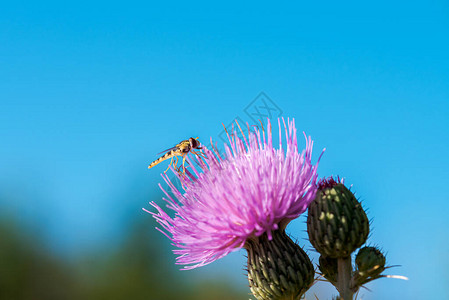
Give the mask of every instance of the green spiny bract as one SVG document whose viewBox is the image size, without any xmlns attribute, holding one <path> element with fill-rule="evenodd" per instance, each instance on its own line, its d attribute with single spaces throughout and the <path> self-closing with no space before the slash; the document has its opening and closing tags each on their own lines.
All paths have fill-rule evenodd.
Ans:
<svg viewBox="0 0 449 300">
<path fill-rule="evenodd" d="M 309 289 L 313 282 L 314 278 L 314 267 L 304 250 L 292 241 L 283 230 L 278 230 L 273 232 L 272 240 L 268 240 L 266 233 L 259 237 L 247 240 L 245 247 L 248 252 L 248 277 L 250 288 L 254 296 L 259 300 L 271 300 L 300 299 L 303 294 Z"/>
<path fill-rule="evenodd" d="M 347 257 L 358 248 L 365 243 L 369 233 L 369 221 L 359 201 L 355 198 L 354 194 L 341 183 L 337 182 L 331 178 L 320 182 L 316 196 L 309 206 L 308 210 L 307 227 L 310 242 L 319 253 L 327 257 L 336 258 L 342 258 Z"/>
</svg>

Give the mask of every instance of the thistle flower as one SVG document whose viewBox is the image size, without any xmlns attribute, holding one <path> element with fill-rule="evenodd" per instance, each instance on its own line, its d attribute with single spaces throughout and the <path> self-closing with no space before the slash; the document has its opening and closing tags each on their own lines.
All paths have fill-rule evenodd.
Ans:
<svg viewBox="0 0 449 300">
<path fill-rule="evenodd" d="M 317 165 L 313 165 L 311 161 L 313 142 L 310 137 L 305 136 L 306 148 L 299 154 L 298 149 L 295 122 L 282 119 L 286 140 L 286 151 L 283 150 L 281 123 L 279 119 L 279 149 L 274 149 L 272 139 L 271 124 L 269 119 L 267 132 L 258 130 L 251 131 L 248 125 L 248 134 L 241 139 L 234 129 L 232 135 L 228 135 L 229 145 L 225 144 L 225 158 L 221 157 L 217 151 L 203 148 L 207 159 L 195 156 L 195 159 L 201 170 L 197 170 L 192 161 L 188 158 L 190 171 L 186 171 L 187 177 L 180 176 L 184 192 L 178 190 L 166 175 L 162 175 L 169 186 L 174 197 L 160 186 L 166 196 L 167 207 L 174 212 L 174 217 L 170 216 L 154 202 L 149 203 L 156 209 L 157 213 L 147 211 L 155 218 L 162 228 L 156 228 L 167 236 L 177 248 L 174 253 L 178 255 L 176 264 L 184 265 L 185 270 L 203 266 L 245 246 L 248 239 L 257 239 L 264 234 L 272 241 L 274 231 L 284 230 L 287 224 L 304 212 L 315 197 L 316 191 Z"/>
</svg>

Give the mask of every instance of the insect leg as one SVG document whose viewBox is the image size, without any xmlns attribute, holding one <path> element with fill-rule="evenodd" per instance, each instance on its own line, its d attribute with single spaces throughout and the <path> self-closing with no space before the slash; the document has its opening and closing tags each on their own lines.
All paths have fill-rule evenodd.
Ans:
<svg viewBox="0 0 449 300">
<path fill-rule="evenodd" d="M 170 163 L 168 166 L 168 168 L 163 172 L 166 173 L 169 169 L 170 167 L 173 163 L 173 156 Z"/>
<path fill-rule="evenodd" d="M 207 159 L 207 155 L 206 154 L 202 152 L 198 152 L 199 155 Z"/>
<path fill-rule="evenodd" d="M 207 158 L 205 154 L 201 152 L 197 152 L 193 150 L 190 151 L 190 152 L 195 155 L 205 158 Z"/>
<path fill-rule="evenodd" d="M 185 168 L 186 154 L 184 154 L 183 157 L 182 165 L 183 169 L 183 173 L 185 176 Z"/>
<path fill-rule="evenodd" d="M 177 164 L 179 160 L 178 156 L 174 156 L 176 157 L 176 161 L 174 163 L 174 169 L 177 169 L 177 167 L 178 169 Z"/>
</svg>

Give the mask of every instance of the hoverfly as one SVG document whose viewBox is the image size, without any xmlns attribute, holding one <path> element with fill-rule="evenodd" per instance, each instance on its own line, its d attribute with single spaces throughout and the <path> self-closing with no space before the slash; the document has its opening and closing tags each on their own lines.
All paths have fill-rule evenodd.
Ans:
<svg viewBox="0 0 449 300">
<path fill-rule="evenodd" d="M 192 138 L 192 137 L 187 140 L 183 140 L 175 146 L 164 151 L 160 153 L 166 152 L 165 154 L 151 163 L 148 167 L 149 169 L 157 165 L 163 161 L 171 158 L 171 161 L 168 167 L 163 173 L 167 172 L 172 164 L 176 170 L 180 173 L 180 166 L 178 169 L 177 164 L 179 160 L 179 155 L 183 158 L 182 162 L 183 174 L 185 173 L 185 162 L 187 154 L 190 153 L 204 157 L 204 154 L 200 152 L 197 152 L 193 149 L 203 149 L 200 147 L 200 143 L 197 138 Z M 176 161 L 173 160 L 176 158 Z"/>
</svg>

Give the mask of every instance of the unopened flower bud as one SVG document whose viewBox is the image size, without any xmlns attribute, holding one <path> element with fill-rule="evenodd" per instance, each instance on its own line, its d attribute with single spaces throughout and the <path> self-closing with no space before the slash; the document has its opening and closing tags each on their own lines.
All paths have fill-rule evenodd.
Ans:
<svg viewBox="0 0 449 300">
<path fill-rule="evenodd" d="M 344 186 L 342 182 L 330 178 L 325 180 L 321 180 L 318 185 L 318 190 L 315 198 L 308 207 L 307 229 L 310 242 L 319 253 L 327 257 L 336 258 L 342 258 L 347 257 L 358 248 L 365 243 L 369 233 L 369 221 L 360 203 L 351 191 Z"/>
<path fill-rule="evenodd" d="M 338 263 L 336 258 L 324 257 L 326 256 L 321 255 L 319 258 L 319 269 L 324 277 L 330 282 L 334 284 L 337 282 L 338 270 Z"/>
<path fill-rule="evenodd" d="M 248 252 L 248 277 L 250 288 L 254 296 L 259 300 L 270 300 L 299 299 L 309 288 L 312 284 L 314 279 L 314 268 L 309 258 L 302 248 L 293 242 L 283 230 L 277 230 L 272 232 L 272 238 L 270 241 L 266 233 L 259 237 L 248 239 L 245 246 Z"/>
<path fill-rule="evenodd" d="M 359 250 L 355 260 L 357 266 L 357 270 L 360 276 L 367 277 L 376 277 L 380 275 L 385 269 L 386 258 L 381 251 L 374 247 L 364 247 Z"/>
</svg>

